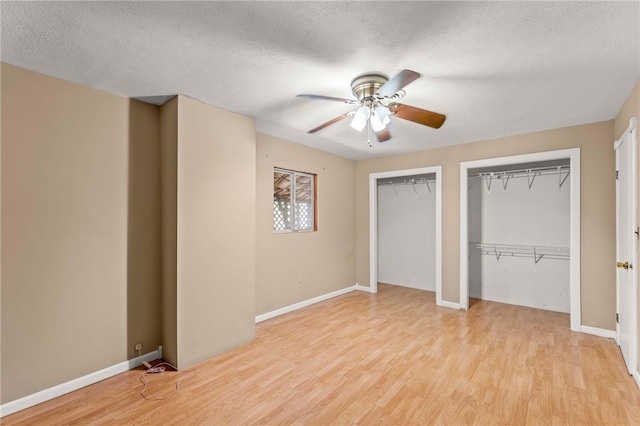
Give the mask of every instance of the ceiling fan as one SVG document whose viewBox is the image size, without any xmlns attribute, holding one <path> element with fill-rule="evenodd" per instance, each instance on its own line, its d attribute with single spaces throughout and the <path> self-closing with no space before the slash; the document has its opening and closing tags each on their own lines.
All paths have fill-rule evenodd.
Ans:
<svg viewBox="0 0 640 426">
<path fill-rule="evenodd" d="M 440 128 L 446 119 L 445 115 L 396 102 L 407 94 L 403 88 L 420 77 L 419 73 L 405 69 L 391 79 L 381 73 L 369 73 L 358 76 L 351 83 L 351 88 L 356 99 L 349 99 L 317 95 L 301 94 L 296 96 L 304 98 L 335 101 L 359 106 L 356 110 L 343 114 L 306 132 L 312 134 L 346 118 L 354 116 L 350 126 L 359 131 L 367 127 L 369 147 L 371 144 L 371 133 L 378 142 L 385 142 L 392 138 L 388 125 L 392 116 L 435 128 Z"/>
</svg>

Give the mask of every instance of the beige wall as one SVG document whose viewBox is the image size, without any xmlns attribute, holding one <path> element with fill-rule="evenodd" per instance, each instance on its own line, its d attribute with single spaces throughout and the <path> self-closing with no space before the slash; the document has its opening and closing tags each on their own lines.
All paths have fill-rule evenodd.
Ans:
<svg viewBox="0 0 640 426">
<path fill-rule="evenodd" d="M 161 273 L 160 266 L 160 158 L 159 107 L 130 99 L 129 104 L 129 165 L 128 206 L 127 291 L 127 358 L 132 358 L 139 355 L 133 348 L 138 343 L 142 344 L 141 353 L 146 353 L 156 349 L 162 341 L 161 306 L 161 295 L 159 288 Z"/>
<path fill-rule="evenodd" d="M 351 160 L 263 134 L 258 134 L 256 160 L 256 212 L 257 216 L 256 243 L 257 254 L 256 273 L 256 314 L 263 314 L 288 305 L 332 292 L 355 284 L 355 162 Z M 275 167 L 317 174 L 317 196 L 318 232 L 273 233 L 273 171 Z M 298 283 L 300 274 L 303 282 Z"/>
<path fill-rule="evenodd" d="M 369 285 L 369 216 L 368 177 L 370 173 L 411 168 L 443 165 L 442 225 L 443 229 L 443 300 L 457 303 L 459 299 L 459 162 L 578 147 L 581 148 L 581 287 L 582 325 L 612 330 L 615 326 L 615 271 L 610 266 L 615 259 L 615 183 L 612 178 L 615 166 L 614 152 L 612 148 L 613 121 L 608 121 L 491 140 L 357 162 L 356 169 L 357 257 L 357 282 L 362 285 Z"/>
<path fill-rule="evenodd" d="M 163 358 L 174 366 L 178 366 L 177 329 L 177 192 L 177 165 L 178 121 L 178 98 L 174 97 L 160 107 L 160 140 L 161 197 L 161 272 L 162 332 Z"/>
<path fill-rule="evenodd" d="M 178 101 L 177 194 L 177 320 L 178 368 L 184 368 L 253 339 L 255 334 L 255 252 L 256 242 L 255 229 L 256 217 L 255 194 L 256 142 L 255 123 L 253 119 L 179 96 Z"/>
<path fill-rule="evenodd" d="M 122 97 L 87 88 L 7 65 L 2 63 L 2 189 L 2 263 L 1 282 L 2 304 L 2 403 L 6 402 L 124 361 L 133 350 L 129 346 L 130 339 L 139 339 L 152 348 L 158 344 L 158 330 L 151 325 L 128 326 L 128 297 L 137 299 L 139 309 L 152 315 L 157 312 L 128 280 L 133 277 L 140 278 L 144 290 L 154 278 L 153 270 L 131 270 L 128 246 L 131 238 L 143 247 L 149 231 L 130 210 L 130 155 L 137 163 L 139 156 L 154 151 L 153 130 L 138 132 L 131 125 L 154 125 L 153 113 Z M 142 172 L 144 179 L 154 179 L 155 171 L 151 168 Z M 144 269 L 155 262 L 151 253 L 144 261 Z M 128 235 L 130 220 L 140 233 Z M 146 184 L 144 180 L 134 183 L 137 192 Z M 131 123 L 130 113 L 142 122 Z"/>
<path fill-rule="evenodd" d="M 255 306 L 255 129 L 254 120 L 181 97 L 168 102 L 162 109 L 4 64 L 2 64 L 2 221 L 2 324 L 2 404 L 122 362 L 137 355 L 132 346 L 142 342 L 144 354 L 164 343 L 164 356 L 183 368 L 254 338 Z"/>
<path fill-rule="evenodd" d="M 3 103 L 1 102 L 3 90 L 2 89 L 3 85 L 0 83 L 0 404 L 3 404 L 1 383 L 2 377 L 2 372 L 1 368 L 2 364 L 2 293 L 2 285 L 2 246 L 1 242 L 2 228 L 2 198 L 1 194 L 2 182 L 2 134 L 2 115 Z M 2 72 L 3 68 L 2 63 L 0 63 L 0 82 L 2 81 Z"/>
<path fill-rule="evenodd" d="M 614 130 L 615 139 L 617 140 L 629 126 L 629 120 L 633 117 L 640 121 L 640 81 L 638 81 L 625 101 L 615 119 Z M 640 353 L 640 316 L 639 314 L 638 323 L 638 353 Z M 638 312 L 640 312 L 640 291 L 638 297 Z M 638 188 L 640 188 L 640 172 L 638 175 Z M 638 164 L 640 164 L 640 150 L 638 150 Z M 638 209 L 638 223 L 640 223 L 640 209 Z M 638 360 L 638 371 L 640 371 L 640 357 Z M 636 264 L 640 266 L 640 259 L 636 259 Z M 637 199 L 640 200 L 640 194 L 639 192 Z"/>
<path fill-rule="evenodd" d="M 628 96 L 614 120 L 614 137 L 617 141 L 629 125 L 629 121 L 632 117 L 636 117 L 636 119 L 640 119 L 640 80 L 639 80 Z"/>
</svg>

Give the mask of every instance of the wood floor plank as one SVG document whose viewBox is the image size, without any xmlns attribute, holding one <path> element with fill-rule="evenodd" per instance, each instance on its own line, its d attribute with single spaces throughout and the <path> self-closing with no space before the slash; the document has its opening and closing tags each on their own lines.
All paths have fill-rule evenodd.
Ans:
<svg viewBox="0 0 640 426">
<path fill-rule="evenodd" d="M 70 424 L 155 424 L 172 425 L 195 424 L 353 424 L 374 425 L 421 424 L 640 425 L 640 390 L 628 374 L 615 341 L 570 331 L 567 314 L 476 300 L 466 312 L 436 306 L 434 293 L 381 284 L 377 294 L 354 292 L 257 324 L 256 340 L 180 372 L 167 372 L 150 377 L 148 395 L 169 395 L 179 382 L 179 391 L 171 398 L 160 401 L 144 400 L 140 394 L 139 370 L 133 370 L 1 419 L 3 425 Z"/>
</svg>

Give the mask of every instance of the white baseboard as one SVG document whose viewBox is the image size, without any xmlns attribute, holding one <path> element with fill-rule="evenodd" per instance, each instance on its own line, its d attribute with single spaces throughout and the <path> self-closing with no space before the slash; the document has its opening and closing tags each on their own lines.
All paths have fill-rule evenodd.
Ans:
<svg viewBox="0 0 640 426">
<path fill-rule="evenodd" d="M 615 331 L 593 327 L 581 325 L 579 331 L 583 333 L 590 334 L 601 337 L 614 339 L 615 340 L 617 336 Z"/>
<path fill-rule="evenodd" d="M 459 303 L 451 302 L 443 300 L 439 300 L 436 304 L 439 306 L 455 309 L 460 309 L 460 305 Z"/>
<path fill-rule="evenodd" d="M 282 315 L 302 308 L 322 301 L 348 293 L 356 290 L 358 286 L 354 285 L 349 287 L 303 301 L 287 306 L 275 310 L 255 317 L 255 323 L 257 323 Z"/>
<path fill-rule="evenodd" d="M 18 399 L 4 404 L 0 405 L 0 417 L 3 417 L 47 401 L 111 377 L 142 365 L 144 361 L 152 361 L 160 358 L 160 349 L 140 356 L 86 375 Z"/>
<path fill-rule="evenodd" d="M 366 286 L 362 286 L 356 283 L 355 286 L 355 290 L 360 291 L 362 291 L 370 293 L 374 293 L 374 292 L 371 288 L 371 287 Z"/>
<path fill-rule="evenodd" d="M 636 371 L 633 374 L 634 380 L 635 378 L 636 383 L 640 389 L 640 372 Z"/>
</svg>

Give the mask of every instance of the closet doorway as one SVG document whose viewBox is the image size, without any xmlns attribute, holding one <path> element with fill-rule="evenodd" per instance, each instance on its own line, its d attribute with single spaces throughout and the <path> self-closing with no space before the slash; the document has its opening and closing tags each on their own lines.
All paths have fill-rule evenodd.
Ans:
<svg viewBox="0 0 640 426">
<path fill-rule="evenodd" d="M 441 266 L 442 262 L 441 255 L 441 201 L 442 197 L 441 166 L 369 174 L 370 216 L 370 292 L 377 292 L 378 281 L 436 292 L 436 303 L 441 304 Z"/>
<path fill-rule="evenodd" d="M 468 309 L 470 296 L 484 299 L 569 313 L 572 331 L 581 331 L 580 316 L 580 179 L 579 148 L 466 162 L 460 164 L 460 215 L 461 219 L 460 250 L 460 309 Z"/>
</svg>

